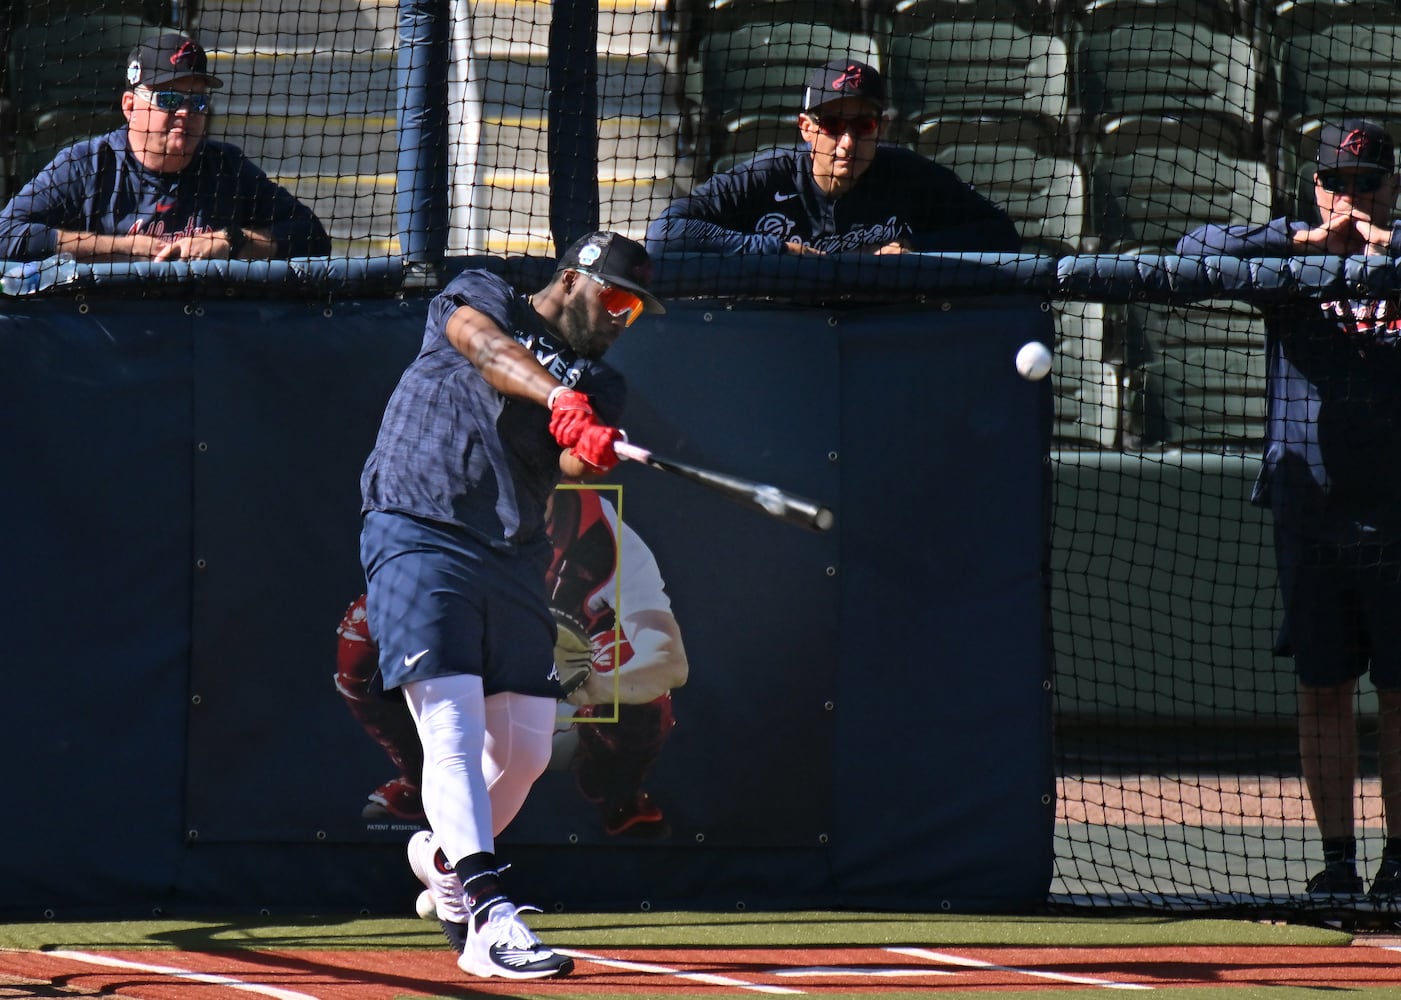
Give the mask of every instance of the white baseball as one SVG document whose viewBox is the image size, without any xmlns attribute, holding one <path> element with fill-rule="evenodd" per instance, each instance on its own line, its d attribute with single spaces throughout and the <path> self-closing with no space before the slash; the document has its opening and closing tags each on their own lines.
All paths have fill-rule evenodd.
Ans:
<svg viewBox="0 0 1401 1000">
<path fill-rule="evenodd" d="M 1018 373 L 1024 378 L 1030 381 L 1040 381 L 1052 370 L 1052 354 L 1046 346 L 1036 340 L 1023 345 L 1017 353 L 1015 363 Z"/>
</svg>

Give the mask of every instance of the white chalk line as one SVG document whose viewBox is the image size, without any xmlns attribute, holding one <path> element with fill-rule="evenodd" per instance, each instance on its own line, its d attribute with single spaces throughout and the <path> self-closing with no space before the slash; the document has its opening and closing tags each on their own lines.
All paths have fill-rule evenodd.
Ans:
<svg viewBox="0 0 1401 1000">
<path fill-rule="evenodd" d="M 107 956 L 76 951 L 52 950 L 41 954 L 99 966 L 145 972 L 212 985 L 217 985 L 282 1000 L 319 1000 L 319 998 L 297 991 L 251 983 L 225 976 L 195 972 L 172 966 L 164 966 L 130 961 Z"/>
<path fill-rule="evenodd" d="M 771 971 L 773 975 L 785 977 L 837 977 L 884 978 L 918 977 L 923 978 L 958 975 L 947 970 L 915 966 L 884 966 L 880 967 L 864 966 L 812 966 L 776 969 Z"/>
<path fill-rule="evenodd" d="M 734 987 L 761 993 L 785 995 L 805 995 L 803 991 L 784 987 L 755 984 L 731 977 L 707 973 L 692 973 L 669 967 L 654 964 L 612 959 L 586 952 L 557 948 L 553 948 L 557 953 L 601 965 L 627 971 L 664 975 L 711 985 Z"/>
<path fill-rule="evenodd" d="M 1039 970 L 1005 966 L 976 959 L 918 948 L 891 947 L 884 949 L 892 953 L 953 965 L 990 971 L 1008 972 L 1035 978 L 1041 978 L 1081 985 L 1097 986 L 1109 989 L 1140 990 L 1153 990 L 1150 985 L 1127 983 L 1090 977 L 1076 976 Z"/>
<path fill-rule="evenodd" d="M 319 1000 L 313 996 L 298 991 L 252 983 L 226 976 L 202 973 L 176 967 L 143 963 L 77 951 L 53 950 L 42 954 L 98 966 L 140 971 L 229 988 L 282 1000 Z M 805 995 L 802 990 L 753 983 L 732 977 L 709 973 L 687 972 L 668 966 L 609 958 L 587 952 L 556 948 L 558 953 L 599 965 L 625 971 L 661 975 L 717 986 L 724 986 L 773 995 Z M 972 969 L 1003 972 L 1075 984 L 1127 990 L 1153 990 L 1152 986 L 1008 966 L 921 948 L 889 947 L 883 950 L 893 954 Z M 838 967 L 802 967 L 771 970 L 771 974 L 781 976 L 870 976 L 883 977 L 954 974 L 944 970 L 899 968 L 857 969 Z"/>
</svg>

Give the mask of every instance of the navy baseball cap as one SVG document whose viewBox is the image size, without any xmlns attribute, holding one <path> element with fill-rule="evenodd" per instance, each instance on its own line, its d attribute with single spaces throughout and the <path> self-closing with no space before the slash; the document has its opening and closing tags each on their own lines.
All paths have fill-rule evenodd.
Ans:
<svg viewBox="0 0 1401 1000">
<path fill-rule="evenodd" d="M 558 260 L 556 271 L 570 270 L 595 275 L 611 284 L 636 294 L 644 302 L 644 311 L 656 314 L 665 314 L 665 306 L 646 289 L 652 278 L 652 262 L 644 246 L 617 233 L 601 231 L 588 234 L 573 243 Z"/>
<path fill-rule="evenodd" d="M 1352 118 L 1337 122 L 1324 123 L 1320 132 L 1317 165 L 1319 171 L 1354 169 L 1394 173 L 1396 164 L 1393 139 L 1381 125 L 1364 119 Z"/>
<path fill-rule="evenodd" d="M 139 86 L 151 88 L 182 79 L 201 78 L 212 88 L 222 87 L 222 81 L 209 73 L 207 55 L 203 47 L 186 35 L 176 32 L 168 32 L 143 41 L 130 53 L 126 73 L 127 85 L 132 88 Z"/>
<path fill-rule="evenodd" d="M 881 74 L 870 65 L 851 59 L 837 59 L 815 68 L 810 72 L 804 92 L 802 108 L 808 110 L 844 97 L 854 97 L 871 101 L 884 110 L 887 104 L 887 95 L 885 82 Z"/>
</svg>

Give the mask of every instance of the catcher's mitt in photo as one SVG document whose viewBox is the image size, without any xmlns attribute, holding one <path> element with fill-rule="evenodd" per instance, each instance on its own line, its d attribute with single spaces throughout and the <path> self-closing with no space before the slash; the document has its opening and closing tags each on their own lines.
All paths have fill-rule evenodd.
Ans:
<svg viewBox="0 0 1401 1000">
<path fill-rule="evenodd" d="M 554 648 L 555 669 L 562 691 L 562 696 L 567 697 L 586 682 L 592 671 L 593 648 L 588 634 L 583 624 L 566 612 L 551 608 L 557 630 Z"/>
</svg>

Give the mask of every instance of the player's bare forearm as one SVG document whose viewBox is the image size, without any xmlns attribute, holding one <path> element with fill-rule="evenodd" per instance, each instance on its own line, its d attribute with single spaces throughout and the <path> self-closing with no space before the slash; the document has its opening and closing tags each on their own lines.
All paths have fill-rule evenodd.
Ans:
<svg viewBox="0 0 1401 1000">
<path fill-rule="evenodd" d="M 559 386 L 559 382 L 542 367 L 531 352 L 508 335 L 485 314 L 463 305 L 453 312 L 447 323 L 446 336 L 450 343 L 472 363 L 492 387 L 508 396 L 531 401 L 544 407 L 551 391 Z"/>
<path fill-rule="evenodd" d="M 238 255 L 240 259 L 273 259 L 279 256 L 279 247 L 277 239 L 271 231 L 251 229 L 243 229 L 245 242 Z"/>
<path fill-rule="evenodd" d="M 582 686 L 569 695 L 567 701 L 573 705 L 612 704 L 615 700 L 619 704 L 646 704 L 673 689 L 663 684 L 651 682 L 645 676 L 633 677 L 615 672 L 591 673 Z"/>
<path fill-rule="evenodd" d="M 57 234 L 57 252 L 70 254 L 75 260 L 92 261 L 129 260 L 148 260 L 152 258 L 159 244 L 152 237 L 141 235 L 112 235 L 81 231 L 59 230 Z"/>
<path fill-rule="evenodd" d="M 651 610 L 636 612 L 627 616 L 624 625 L 632 655 L 625 663 L 611 671 L 597 671 L 568 699 L 575 704 L 608 704 L 616 698 L 619 704 L 644 704 L 687 683 L 689 664 L 676 620 L 669 612 Z"/>
<path fill-rule="evenodd" d="M 1316 227 L 1296 230 L 1290 235 L 1295 253 L 1321 253 L 1346 256 L 1365 251 L 1365 241 L 1359 233 L 1355 220 L 1344 214 L 1332 215 Z"/>
<path fill-rule="evenodd" d="M 563 475 L 568 478 L 580 480 L 594 479 L 605 471 L 588 464 L 573 454 L 572 449 L 566 449 L 560 453 L 559 466 Z"/>
</svg>

